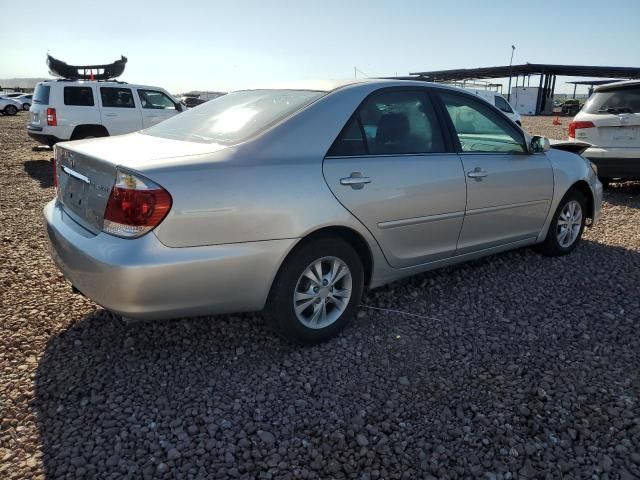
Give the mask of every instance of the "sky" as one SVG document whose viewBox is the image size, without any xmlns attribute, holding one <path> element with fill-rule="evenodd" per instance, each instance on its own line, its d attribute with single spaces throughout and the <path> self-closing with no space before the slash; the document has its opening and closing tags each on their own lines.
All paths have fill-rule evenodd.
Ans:
<svg viewBox="0 0 640 480">
<path fill-rule="evenodd" d="M 513 63 L 553 63 L 640 67 L 640 0 L 595 1 L 509 0 L 482 1 L 452 0 L 325 0 L 321 1 L 247 0 L 125 0 L 55 0 L 0 0 L 3 22 L 0 32 L 0 78 L 47 77 L 46 52 L 71 64 L 109 63 L 125 54 L 129 60 L 121 80 L 164 87 L 173 93 L 196 90 L 226 91 L 268 85 L 283 81 L 353 78 L 356 66 L 358 77 L 406 75 L 415 71 L 509 65 L 512 44 L 516 46 Z M 559 79 L 556 90 L 564 93 L 574 89 Z"/>
</svg>

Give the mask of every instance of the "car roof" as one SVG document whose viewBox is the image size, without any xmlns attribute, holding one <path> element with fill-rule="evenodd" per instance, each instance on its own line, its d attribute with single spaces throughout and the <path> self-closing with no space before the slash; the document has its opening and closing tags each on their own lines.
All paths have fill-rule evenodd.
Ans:
<svg viewBox="0 0 640 480">
<path fill-rule="evenodd" d="M 636 80 L 631 80 L 615 82 L 606 84 L 600 85 L 594 88 L 594 92 L 599 92 L 619 89 L 622 88 L 626 88 L 640 85 L 640 79 Z"/>
<path fill-rule="evenodd" d="M 368 86 L 375 85 L 379 87 L 392 86 L 419 86 L 423 87 L 427 86 L 460 91 L 461 89 L 431 82 L 420 80 L 411 80 L 388 78 L 363 78 L 365 79 L 335 80 L 313 80 L 277 82 L 253 88 L 244 88 L 239 91 L 256 90 L 305 90 L 327 92 L 334 91 L 343 88 L 356 88 L 362 86 Z"/>
</svg>

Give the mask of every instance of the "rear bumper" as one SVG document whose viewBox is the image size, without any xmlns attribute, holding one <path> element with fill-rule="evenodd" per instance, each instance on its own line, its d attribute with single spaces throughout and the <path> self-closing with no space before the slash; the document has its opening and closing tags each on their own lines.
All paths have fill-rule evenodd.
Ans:
<svg viewBox="0 0 640 480">
<path fill-rule="evenodd" d="M 598 170 L 598 174 L 600 178 L 617 178 L 640 179 L 640 149 L 636 148 L 611 148 L 591 147 L 584 152 L 583 156 L 587 158 L 597 166 Z"/>
<path fill-rule="evenodd" d="M 42 144 L 51 146 L 59 142 L 64 141 L 64 139 L 61 139 L 53 135 L 47 134 L 42 133 L 41 129 L 39 130 L 35 128 L 27 126 L 27 134 L 33 139 Z"/>
<path fill-rule="evenodd" d="M 82 293 L 105 308 L 128 317 L 144 319 L 159 319 L 212 314 L 261 310 L 264 306 L 273 280 L 281 262 L 296 240 L 291 239 L 197 247 L 173 248 L 163 245 L 153 232 L 133 241 L 102 234 L 94 235 L 81 227 L 64 212 L 55 199 L 44 209 L 47 233 L 52 257 L 66 278 Z"/>
</svg>

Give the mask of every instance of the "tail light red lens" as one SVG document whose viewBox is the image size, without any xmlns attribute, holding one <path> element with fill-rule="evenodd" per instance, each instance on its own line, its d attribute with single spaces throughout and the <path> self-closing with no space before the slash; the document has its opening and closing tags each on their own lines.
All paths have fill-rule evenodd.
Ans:
<svg viewBox="0 0 640 480">
<path fill-rule="evenodd" d="M 135 238 L 146 234 L 162 222 L 172 207 L 172 199 L 170 195 L 165 189 L 151 181 L 139 175 L 118 170 L 116 180 L 108 200 L 104 216 L 103 231 L 116 236 L 127 238 Z"/>
<path fill-rule="evenodd" d="M 593 128 L 595 127 L 594 123 L 590 121 L 572 121 L 569 125 L 569 137 L 571 138 L 575 138 L 576 130 L 580 129 Z"/>
<path fill-rule="evenodd" d="M 50 126 L 57 126 L 57 120 L 56 109 L 54 108 L 47 108 L 47 125 Z"/>
</svg>

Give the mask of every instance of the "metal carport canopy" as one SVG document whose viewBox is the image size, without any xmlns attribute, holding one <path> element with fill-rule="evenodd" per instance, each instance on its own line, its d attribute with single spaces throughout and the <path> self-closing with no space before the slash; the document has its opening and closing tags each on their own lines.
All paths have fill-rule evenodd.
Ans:
<svg viewBox="0 0 640 480">
<path fill-rule="evenodd" d="M 633 79 L 640 78 L 640 68 L 628 67 L 590 66 L 568 65 L 538 64 L 527 63 L 518 65 L 509 66 L 485 67 L 469 69 L 456 69 L 435 71 L 413 72 L 409 74 L 419 76 L 426 80 L 443 82 L 444 81 L 457 81 L 469 79 L 504 78 L 511 76 L 536 75 L 544 75 L 590 77 L 606 77 L 622 79 Z"/>
</svg>

